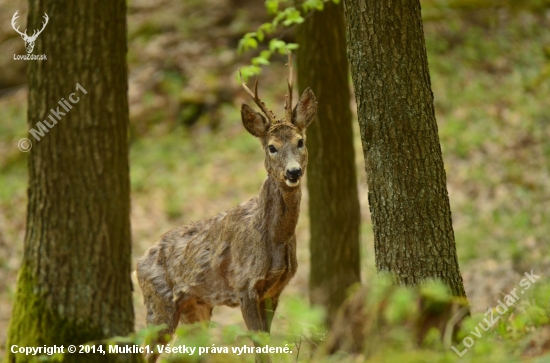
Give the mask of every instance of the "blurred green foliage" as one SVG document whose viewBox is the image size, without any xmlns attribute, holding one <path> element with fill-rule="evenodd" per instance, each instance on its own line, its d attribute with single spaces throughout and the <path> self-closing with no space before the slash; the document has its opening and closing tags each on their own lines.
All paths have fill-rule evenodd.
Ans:
<svg viewBox="0 0 550 363">
<path fill-rule="evenodd" d="M 280 24 L 286 27 L 301 24 L 308 12 L 317 10 L 321 12 L 324 8 L 324 2 L 330 1 L 338 4 L 341 0 L 306 0 L 301 3 L 301 11 L 294 6 L 296 2 L 287 0 L 266 0 L 265 5 L 267 12 L 274 17 L 272 21 L 259 26 L 255 32 L 249 32 L 245 34 L 239 42 L 238 51 L 243 52 L 255 49 L 263 42 L 266 36 L 275 32 Z M 261 66 L 269 65 L 271 56 L 276 52 L 282 54 L 298 48 L 298 44 L 294 43 L 288 43 L 281 39 L 274 38 L 269 41 L 268 49 L 262 50 L 258 56 L 252 58 L 252 64 L 242 67 L 240 70 L 245 81 L 250 77 L 255 75 L 259 75 L 261 71 Z"/>
<path fill-rule="evenodd" d="M 174 347 L 183 346 L 196 348 L 193 353 L 174 353 L 161 355 L 160 362 L 254 362 L 254 353 L 235 354 L 232 348 L 253 347 L 253 342 L 260 346 L 283 347 L 287 346 L 292 353 L 272 354 L 273 361 L 286 363 L 295 362 L 370 362 L 374 363 L 391 362 L 419 363 L 424 362 L 469 362 L 476 363 L 499 362 L 547 362 L 550 357 L 550 352 L 537 342 L 538 335 L 544 336 L 543 344 L 550 344 L 550 333 L 548 297 L 550 282 L 538 282 L 512 306 L 504 313 L 498 311 L 498 301 L 488 309 L 495 315 L 491 319 L 485 314 L 477 314 L 464 318 L 456 340 L 442 343 L 441 332 L 434 328 L 419 345 L 410 322 L 419 314 L 418 306 L 421 299 L 427 305 L 450 301 L 452 297 L 443 283 L 436 281 L 425 284 L 418 289 L 403 287 L 394 287 L 389 279 L 381 278 L 372 281 L 368 284 L 373 293 L 367 295 L 364 304 L 367 310 L 366 321 L 349 321 L 349 330 L 358 324 L 365 324 L 375 331 L 383 334 L 383 338 L 367 335 L 362 353 L 350 355 L 342 350 L 331 356 L 325 355 L 323 347 L 332 337 L 323 324 L 323 309 L 316 307 L 312 308 L 303 298 L 295 297 L 288 301 L 276 315 L 271 336 L 264 333 L 249 332 L 236 325 L 219 326 L 213 323 L 209 324 L 179 325 L 173 340 L 165 346 Z M 88 344 L 120 345 L 129 344 L 141 345 L 153 343 L 153 339 L 162 327 L 152 327 L 142 329 L 128 337 L 116 337 L 107 341 L 96 341 Z M 227 349 L 228 353 L 217 353 L 198 354 L 200 347 L 205 348 Z M 62 356 L 40 358 L 45 361 L 61 361 Z M 535 361 L 529 358 L 535 350 L 539 356 Z M 452 344 L 462 356 L 451 349 Z M 465 351 L 464 340 L 470 347 Z M 481 324 L 489 329 L 480 329 Z M 492 319 L 495 324 L 487 324 Z M 470 337 L 470 341 L 464 339 Z"/>
</svg>

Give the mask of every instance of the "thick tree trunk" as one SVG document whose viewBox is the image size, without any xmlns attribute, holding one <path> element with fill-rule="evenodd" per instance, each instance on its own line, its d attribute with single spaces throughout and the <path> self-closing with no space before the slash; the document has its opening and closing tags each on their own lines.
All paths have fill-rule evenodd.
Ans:
<svg viewBox="0 0 550 363">
<path fill-rule="evenodd" d="M 46 61 L 29 61 L 28 79 L 29 93 L 28 122 L 31 129 L 40 129 L 36 124 L 40 120 L 48 131 L 37 137 L 28 136 L 33 143 L 29 158 L 28 212 L 24 252 L 9 330 L 7 362 L 28 362 L 34 357 L 10 353 L 10 346 L 64 346 L 67 353 L 67 346 L 127 334 L 133 331 L 134 319 L 132 302 L 131 267 L 130 199 L 127 130 L 128 122 L 126 49 L 126 4 L 123 0 L 92 2 L 43 0 L 30 2 L 28 29 L 40 29 L 45 12 L 50 21 L 37 40 L 33 54 L 47 54 Z M 143 359 L 138 355 L 97 354 L 66 354 L 64 362 L 134 362 Z M 64 99 L 69 106 L 61 106 Z"/>
<path fill-rule="evenodd" d="M 298 83 L 300 94 L 308 85 L 315 93 L 318 100 L 317 120 L 313 122 L 308 130 L 307 143 L 310 153 L 307 182 L 309 194 L 311 271 L 310 276 L 310 299 L 312 303 L 324 305 L 328 310 L 329 322 L 346 296 L 346 291 L 351 285 L 360 281 L 360 257 L 359 236 L 360 216 L 354 154 L 348 73 L 343 6 L 327 3 L 325 10 L 313 12 L 299 28 L 297 32 L 297 40 L 300 46 L 297 51 Z"/>
<path fill-rule="evenodd" d="M 466 296 L 458 264 L 445 173 L 435 117 L 419 0 L 345 1 L 346 10 L 348 49 L 355 89 L 369 191 L 369 201 L 375 239 L 376 264 L 379 271 L 386 271 L 395 275 L 400 283 L 412 285 L 429 278 L 439 278 L 446 282 L 455 296 Z"/>
</svg>

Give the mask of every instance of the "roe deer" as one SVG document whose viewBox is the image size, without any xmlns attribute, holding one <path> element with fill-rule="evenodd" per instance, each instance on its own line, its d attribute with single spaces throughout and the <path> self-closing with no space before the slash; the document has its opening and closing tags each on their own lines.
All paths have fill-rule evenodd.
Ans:
<svg viewBox="0 0 550 363">
<path fill-rule="evenodd" d="M 147 325 L 166 324 L 167 328 L 159 336 L 172 335 L 180 320 L 186 324 L 210 320 L 214 306 L 225 305 L 232 307 L 240 306 L 248 330 L 269 332 L 274 312 L 277 307 L 279 296 L 297 270 L 295 227 L 298 221 L 301 196 L 300 181 L 306 168 L 308 157 L 305 141 L 305 131 L 316 113 L 317 105 L 313 92 L 308 87 L 303 93 L 296 107 L 292 110 L 292 62 L 289 53 L 289 64 L 288 92 L 285 105 L 285 119 L 277 120 L 274 115 L 258 97 L 256 81 L 254 94 L 241 79 L 242 86 L 265 115 L 258 113 L 244 103 L 241 109 L 242 122 L 248 132 L 259 139 L 265 153 L 265 166 L 268 175 L 261 187 L 259 195 L 233 208 L 207 219 L 176 228 L 168 232 L 154 245 L 148 249 L 137 265 L 137 274 L 147 309 Z M 158 352 L 147 356 L 149 362 L 156 362 Z"/>
</svg>

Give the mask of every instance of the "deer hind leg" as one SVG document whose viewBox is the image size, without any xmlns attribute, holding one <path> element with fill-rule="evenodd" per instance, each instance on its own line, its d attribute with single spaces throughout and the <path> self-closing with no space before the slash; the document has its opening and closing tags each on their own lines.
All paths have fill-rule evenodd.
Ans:
<svg viewBox="0 0 550 363">
<path fill-rule="evenodd" d="M 159 332 L 156 339 L 151 344 L 154 352 L 146 355 L 146 359 L 148 363 L 155 363 L 159 355 L 156 349 L 157 344 L 163 345 L 169 342 L 178 324 L 178 312 L 173 301 L 163 301 L 159 299 L 146 299 L 147 315 L 147 326 L 158 325 L 165 325 L 166 327 Z"/>
<path fill-rule="evenodd" d="M 166 280 L 162 267 L 156 263 L 154 254 L 149 254 L 145 259 L 138 262 L 137 271 L 138 279 L 142 290 L 147 311 L 146 320 L 148 326 L 157 325 L 163 325 L 166 327 L 158 333 L 157 337 L 151 344 L 155 352 L 146 354 L 146 359 L 148 363 L 155 363 L 159 355 L 156 351 L 156 344 L 166 344 L 170 339 L 177 326 L 179 318 L 179 312 L 174 301 L 172 292 Z"/>
</svg>

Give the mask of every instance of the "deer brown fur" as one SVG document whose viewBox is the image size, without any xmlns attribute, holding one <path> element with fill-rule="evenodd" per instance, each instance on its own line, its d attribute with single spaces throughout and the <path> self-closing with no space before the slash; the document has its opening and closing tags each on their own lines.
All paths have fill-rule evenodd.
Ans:
<svg viewBox="0 0 550 363">
<path fill-rule="evenodd" d="M 273 315 L 278 303 L 279 296 L 297 270 L 295 227 L 298 221 L 301 196 L 300 179 L 306 169 L 308 157 L 305 141 L 307 127 L 313 119 L 317 108 L 315 96 L 309 88 L 304 91 L 296 107 L 292 109 L 292 76 L 291 58 L 289 54 L 289 76 L 285 120 L 276 120 L 273 114 L 258 97 L 256 88 L 253 94 L 243 82 L 243 87 L 265 114 L 258 113 L 244 103 L 241 109 L 242 122 L 248 132 L 259 138 L 265 153 L 265 166 L 268 174 L 260 189 L 259 195 L 231 209 L 210 218 L 173 229 L 162 236 L 160 240 L 148 249 L 137 265 L 137 274 L 147 309 L 147 325 L 167 324 L 164 334 L 172 334 L 180 321 L 186 324 L 202 321 L 209 321 L 214 306 L 225 305 L 232 307 L 240 306 L 248 330 L 269 332 Z M 148 357 L 149 362 L 156 362 L 157 355 L 153 354 Z"/>
</svg>

